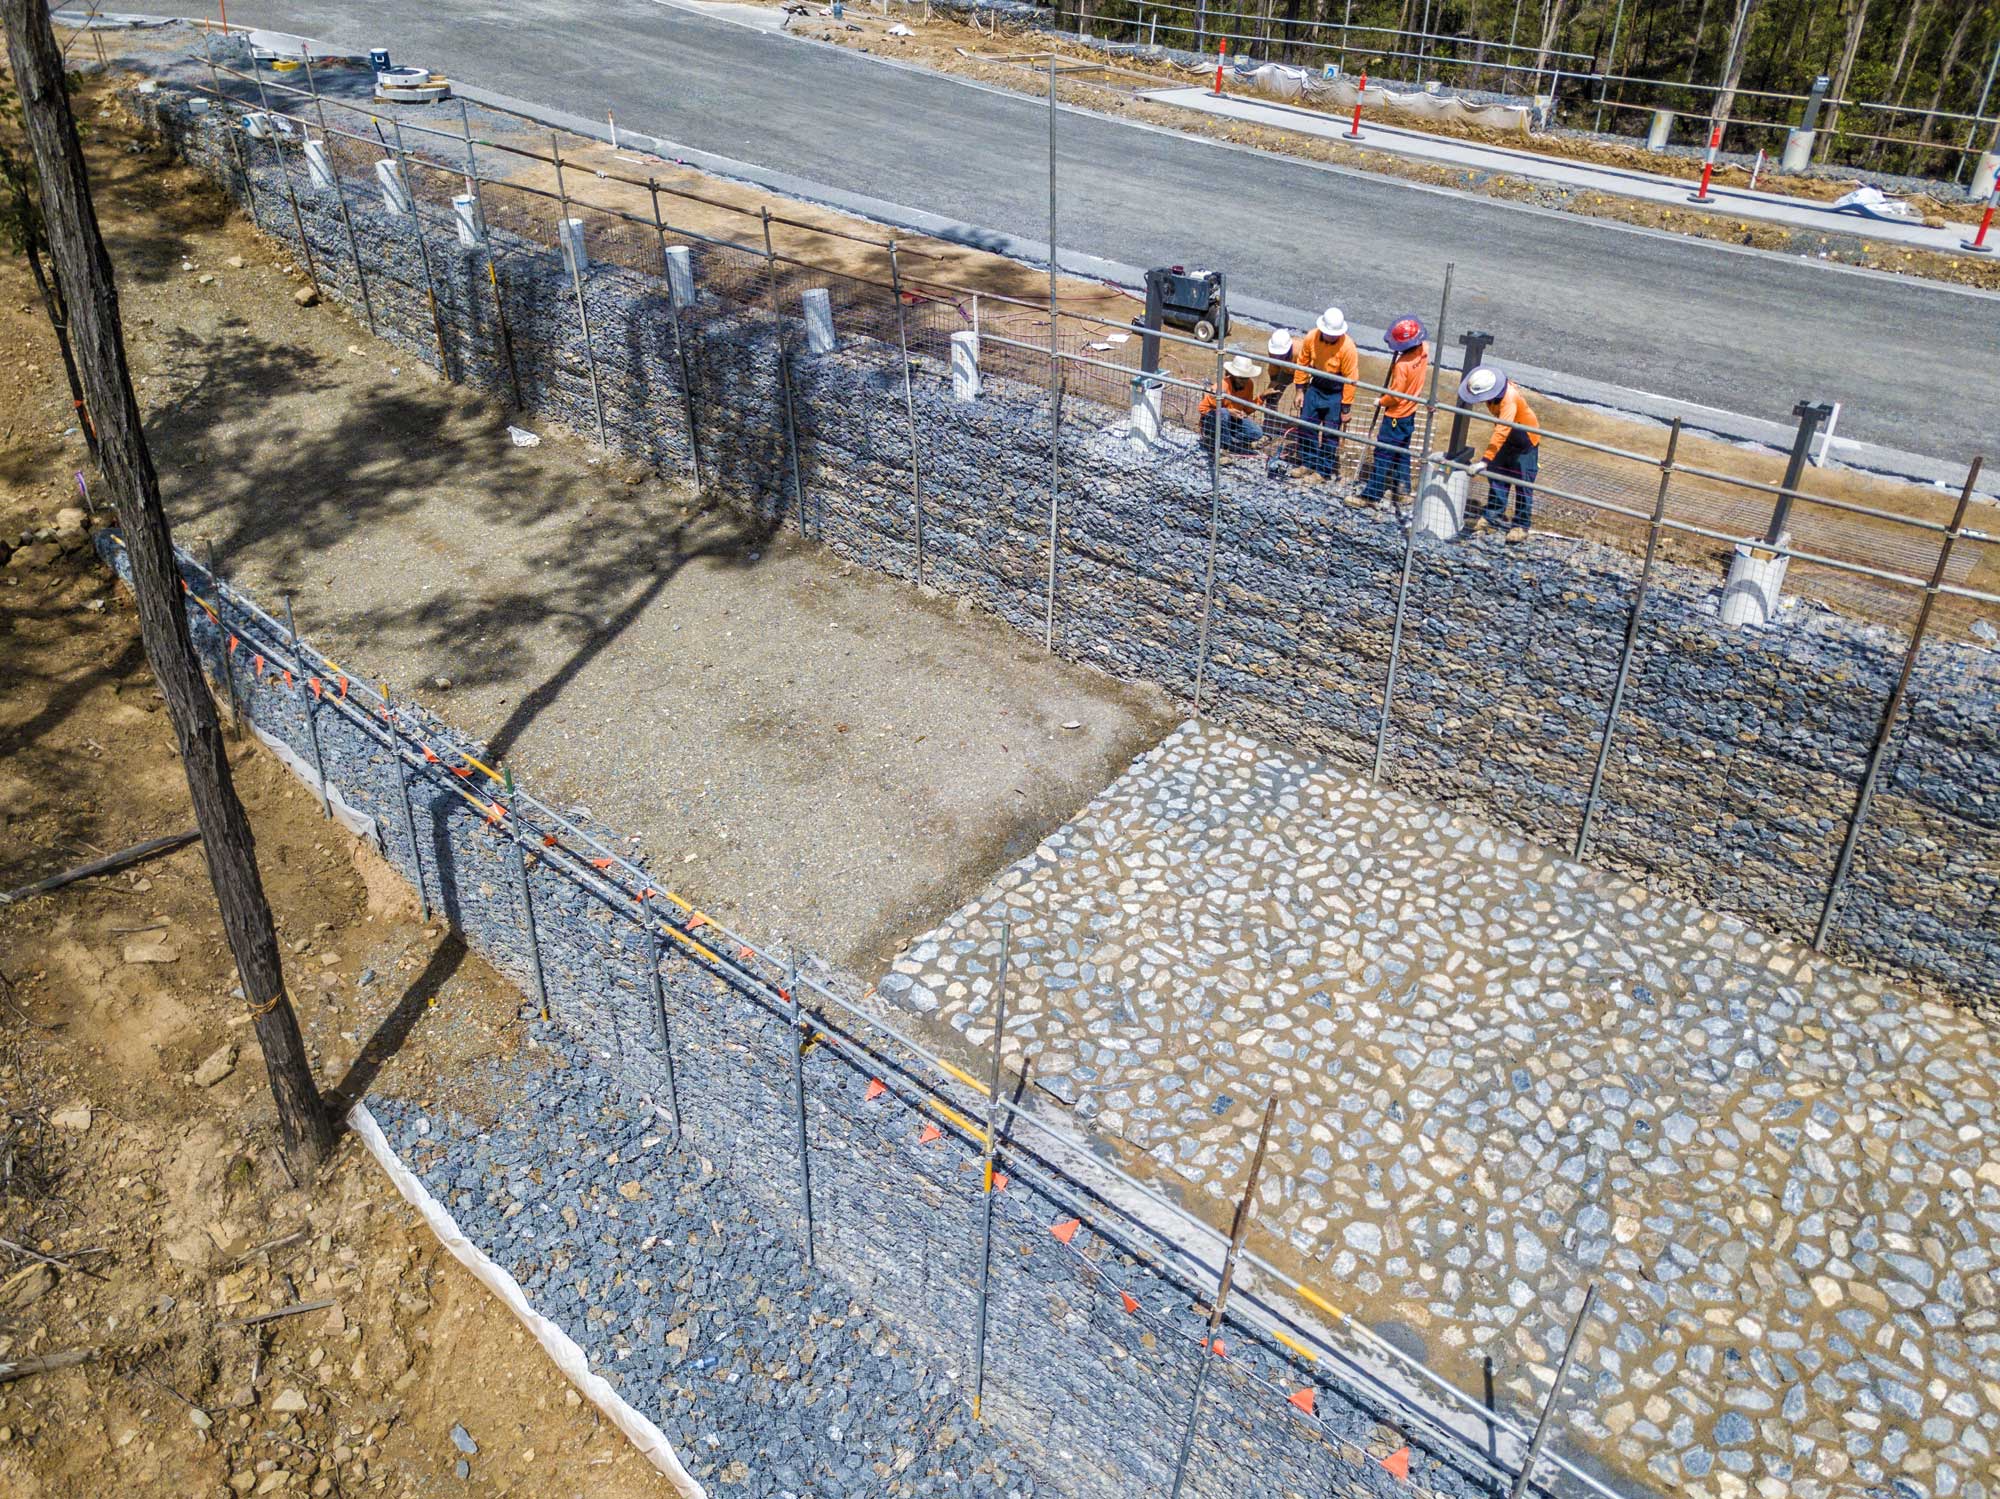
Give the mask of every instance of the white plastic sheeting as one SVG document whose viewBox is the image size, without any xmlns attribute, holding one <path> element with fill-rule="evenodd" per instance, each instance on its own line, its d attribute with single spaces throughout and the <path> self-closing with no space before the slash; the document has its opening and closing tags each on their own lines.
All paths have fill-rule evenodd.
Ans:
<svg viewBox="0 0 2000 1499">
<path fill-rule="evenodd" d="M 350 1109 L 347 1120 L 403 1196 L 415 1208 L 444 1247 L 519 1319 L 565 1376 L 665 1475 L 682 1499 L 706 1499 L 705 1490 L 682 1466 L 663 1432 L 627 1402 L 601 1377 L 591 1372 L 583 1351 L 561 1328 L 534 1310 L 517 1281 L 467 1239 L 453 1218 L 398 1157 L 363 1102 Z"/>
<path fill-rule="evenodd" d="M 1533 115 L 1529 105 L 1472 103 L 1451 94 L 1393 90 L 1372 85 L 1364 91 L 1348 76 L 1325 78 L 1303 69 L 1269 63 L 1250 68 L 1232 69 L 1229 76 L 1238 85 L 1273 98 L 1338 111 L 1351 111 L 1359 97 L 1365 109 L 1386 117 L 1400 116 L 1412 122 L 1431 121 L 1459 124 L 1497 131 L 1529 132 Z"/>
</svg>

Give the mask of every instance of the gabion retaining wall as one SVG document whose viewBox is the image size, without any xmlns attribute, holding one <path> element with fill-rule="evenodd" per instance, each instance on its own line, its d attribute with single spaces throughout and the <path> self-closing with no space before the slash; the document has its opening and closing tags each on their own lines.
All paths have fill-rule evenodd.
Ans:
<svg viewBox="0 0 2000 1499">
<path fill-rule="evenodd" d="M 1765 925 L 1811 936 L 1904 644 L 1900 635 L 1801 603 L 1764 631 L 1724 630 L 1716 617 L 1717 578 L 1665 563 L 1656 572 L 1589 856 Z M 1614 548 L 1418 541 L 1388 746 L 1387 779 L 1568 849 L 1581 816 L 1626 621 L 1637 563 Z M 918 555 L 907 418 L 896 342 L 856 331 L 895 327 L 892 305 L 833 277 L 840 349 L 808 358 L 794 288 L 787 290 L 799 463 L 793 471 L 760 259 L 698 243 L 692 249 L 701 300 L 680 319 L 693 367 L 695 420 L 709 485 L 875 569 L 914 580 Z M 1244 463 L 1226 465 L 1205 709 L 1235 726 L 1350 766 L 1370 764 L 1386 674 L 1403 534 L 1386 516 L 1341 508 Z M 1923 649 L 1828 945 L 1844 957 L 1925 973 L 1984 1004 L 2000 992 L 2000 663 L 1984 647 L 1932 640 Z M 1055 647 L 1063 655 L 1188 696 L 1195 684 L 1210 503 L 1207 457 L 1189 433 L 1169 432 L 1161 451 L 1135 455 L 1115 429 L 1122 416 L 1072 399 L 1064 410 Z M 922 478 L 926 584 L 973 601 L 1037 638 L 1043 631 L 1049 519 L 1047 390 L 990 372 L 977 402 L 954 403 L 939 361 L 917 360 L 915 441 Z M 688 463 L 687 419 L 663 277 L 600 263 L 584 287 L 611 446 L 670 471 Z M 597 421 L 572 281 L 554 251 L 498 232 L 493 235 L 524 404 L 542 417 L 591 434 Z M 347 193 L 380 333 L 435 366 L 437 352 L 411 218 L 386 216 L 372 182 L 348 181 Z M 423 217 L 454 376 L 504 394 L 511 389 L 483 257 L 460 248 L 443 213 Z M 244 189 L 219 114 L 191 118 L 176 95 L 155 92 L 139 102 L 177 149 L 241 198 Z M 358 308 L 347 238 L 330 194 L 301 192 L 301 207 L 323 286 Z M 291 219 L 270 147 L 249 157 L 267 230 L 292 243 Z"/>
<path fill-rule="evenodd" d="M 996 1198 L 983 1413 L 1040 1465 L 1034 1479 L 1044 1492 L 1110 1498 L 1168 1489 L 1188 1412 L 1211 1280 L 1198 1283 L 1158 1269 L 1168 1243 L 1107 1208 L 1018 1140 L 1002 1156 L 1010 1181 Z M 766 1206 L 772 1225 L 800 1224 L 789 1025 L 772 991 L 664 940 L 660 970 L 674 1069 L 673 1088 L 646 976 L 646 940 L 636 924 L 558 868 L 531 834 L 528 885 L 549 1012 L 620 1078 L 664 1111 L 675 1102 L 686 1143 Z M 382 852 L 476 950 L 531 994 L 534 976 L 513 839 L 474 804 L 498 793 L 479 776 L 455 778 L 462 751 L 483 758 L 483 749 L 410 703 L 396 711 L 440 760 L 409 765 L 408 816 L 394 759 L 367 708 L 348 714 L 323 663 L 288 665 L 277 631 L 219 599 L 210 575 L 186 559 L 182 569 L 196 597 L 223 610 L 219 622 L 191 603 L 189 628 L 206 669 L 255 724 L 325 776 L 347 806 L 372 819 Z M 873 1074 L 826 1045 L 810 1046 L 803 1063 L 818 1265 L 916 1338 L 969 1397 L 983 1218 L 979 1143 L 954 1126 L 926 1141 L 911 1079 L 886 1050 Z M 1245 1494 L 1492 1497 L 1507 1487 L 1451 1443 L 1431 1440 L 1400 1411 L 1364 1394 L 1327 1361 L 1308 1366 L 1233 1317 L 1210 1377 L 1185 1493 L 1219 1499 Z M 584 1314 L 563 1298 L 555 1247 L 494 1249 L 543 1312 L 559 1320 Z M 651 1396 L 611 1362 L 599 1369 L 633 1404 L 650 1409 Z M 1377 1462 L 1407 1443 L 1412 1453 L 1407 1483 Z M 124 547 L 102 532 L 99 551 L 129 581 Z M 1088 1220 L 1066 1248 L 1049 1229 L 1081 1212 Z M 1310 1386 L 1317 1417 L 1305 1420 L 1285 1397 Z M 871 1075 L 892 1081 L 889 1095 L 867 1099 Z M 1121 1289 L 1141 1303 L 1137 1316 L 1124 1311 Z M 327 696 L 315 702 L 309 687 L 315 670 Z"/>
</svg>

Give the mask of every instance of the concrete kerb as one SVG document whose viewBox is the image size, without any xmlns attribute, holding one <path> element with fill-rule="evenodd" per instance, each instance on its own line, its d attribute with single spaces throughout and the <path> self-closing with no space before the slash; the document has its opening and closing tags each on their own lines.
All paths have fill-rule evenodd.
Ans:
<svg viewBox="0 0 2000 1499">
<path fill-rule="evenodd" d="M 618 1008 L 606 1009 L 602 995 L 630 990 L 631 954 L 619 940 L 615 954 L 605 951 L 601 937 L 581 937 L 577 914 L 591 927 L 613 916 L 645 918 L 644 900 L 618 883 L 620 876 L 644 877 L 633 865 L 612 874 L 613 857 L 593 858 L 566 847 L 543 827 L 558 827 L 598 849 L 607 845 L 523 792 L 513 792 L 505 810 L 465 789 L 495 776 L 468 744 L 418 709 L 401 705 L 369 714 L 374 688 L 287 636 L 277 621 L 184 557 L 181 564 L 192 591 L 188 616 L 197 647 L 214 674 L 242 678 L 246 713 L 261 733 L 293 747 L 286 763 L 304 768 L 293 741 L 308 737 L 306 715 L 316 701 L 328 710 L 324 749 L 332 776 L 382 767 L 384 747 L 402 764 L 414 761 L 422 787 L 423 818 L 432 825 L 430 861 L 417 841 L 405 847 L 391 835 L 379 773 L 348 782 L 340 803 L 362 809 L 350 825 L 372 828 L 390 860 L 431 890 L 451 923 L 517 981 L 523 977 L 515 903 L 481 880 L 478 899 L 458 866 L 468 860 L 496 875 L 509 861 L 501 845 L 535 845 L 541 863 L 566 878 L 534 897 L 550 904 L 547 933 L 530 955 L 538 965 L 547 953 L 555 1015 L 596 1046 L 608 1044 L 620 1067 L 644 1078 L 658 1061 L 652 1027 Z M 661 928 L 676 939 L 683 962 L 670 967 L 671 986 L 684 1016 L 704 985 L 729 996 L 732 1021 L 714 1041 L 732 1058 L 723 1065 L 732 1076 L 741 1071 L 742 1041 L 767 1050 L 772 1034 L 805 1035 L 844 1064 L 831 1087 L 851 1092 L 866 1077 L 896 1078 L 890 1089 L 914 1116 L 939 1121 L 929 1141 L 951 1136 L 969 1160 L 983 1147 L 987 1126 L 977 1121 L 976 1079 L 946 1105 L 942 1098 L 963 1074 L 814 980 L 805 987 L 842 1008 L 846 1021 L 823 1009 L 797 1029 L 780 1024 L 791 1012 L 775 977 L 756 971 L 777 961 L 681 904 L 687 920 Z M 1245 1383 L 1280 1392 L 1275 1406 L 1221 1407 L 1222 1418 L 1259 1425 L 1275 1417 L 1281 1427 L 1272 1442 L 1301 1423 L 1283 1411 L 1285 1392 L 1306 1383 L 1349 1422 L 1389 1417 L 1415 1440 L 1433 1479 L 1418 1490 L 1458 1497 L 1488 1492 L 1486 1482 L 1507 1477 L 1504 1454 L 1498 1462 L 1480 1456 L 1496 1421 L 1517 1441 L 1525 1432 L 1505 1418 L 1440 1417 L 1410 1372 L 1360 1357 L 1323 1323 L 1272 1307 L 1247 1278 L 1243 1290 L 1252 1314 L 1229 1319 L 1232 1330 L 1263 1340 L 1255 1361 L 1243 1365 Z M 1086 1144 L 1020 1106 L 1008 1106 L 1004 1164 L 1023 1191 L 1003 1200 L 1015 1249 L 1041 1241 L 1051 1212 L 1086 1221 L 1107 1255 L 1122 1255 L 1130 1274 L 1161 1276 L 1176 1289 L 1163 1305 L 1190 1306 L 1214 1274 L 1215 1235 L 1105 1162 L 1093 1160 Z M 1062 1337 L 1096 1325 L 1087 1317 L 1081 1325 L 1061 1318 L 1032 1357 L 1004 1362 L 994 1388 L 1001 1411 L 1033 1395 L 1018 1383 L 1024 1372 L 1048 1369 L 1076 1352 Z M 749 1151 L 759 1128 L 784 1111 L 780 1087 L 762 1088 L 749 1120 L 696 1127 L 710 1147 Z M 1019 1301 L 1022 1286 L 1007 1284 L 994 1320 L 1001 1345 L 1019 1354 L 1022 1331 L 1043 1321 Z M 887 1289 L 904 1256 L 896 1246 L 866 1239 L 861 1268 L 878 1292 Z M 1315 1417 L 1310 1433 L 1327 1440 L 1350 1467 L 1369 1451 L 1361 1438 L 1332 1431 L 1327 1417 Z M 823 1132 L 833 1117 L 845 1117 L 822 1069 L 817 1069 L 816 1113 Z M 836 1223 L 856 1221 L 853 1183 L 829 1182 Z M 1116 1266 L 1106 1259 L 1079 1254 L 1078 1265 L 1093 1286 Z M 853 1233 L 830 1232 L 833 1257 L 859 1252 Z M 921 1272 L 920 1300 L 937 1294 L 940 1274 L 935 1263 Z M 969 1244 L 931 1233 L 938 1253 L 963 1256 Z M 122 546 L 106 532 L 99 550 L 115 568 L 123 559 Z M 742 1179 L 762 1189 L 784 1173 L 764 1171 L 762 1162 Z M 1010 1132 L 1025 1124 L 1053 1143 L 1036 1148 Z M 695 1068 L 695 1090 L 713 1092 L 717 1079 Z M 204 594 L 226 601 L 233 619 L 225 625 Z M 782 1077 L 785 1065 L 773 1055 L 761 1075 Z M 1308 1456 L 1278 1454 L 1281 1465 L 1311 1464 Z M 1615 1493 L 1572 1467 L 1571 1472 L 1602 1494 Z M 1286 1283 L 1267 1263 L 1245 1256 L 1278 1283 Z M 822 1146 L 821 1163 L 843 1158 Z M 682 1039 L 687 1051 L 700 1052 L 701 1042 Z M 879 1197 L 884 1183 L 863 1183 Z M 1146 1430 L 1143 1416 L 1128 1441 Z M 497 823 L 517 823 L 494 836 Z M 533 815 L 543 828 L 518 820 Z"/>
</svg>

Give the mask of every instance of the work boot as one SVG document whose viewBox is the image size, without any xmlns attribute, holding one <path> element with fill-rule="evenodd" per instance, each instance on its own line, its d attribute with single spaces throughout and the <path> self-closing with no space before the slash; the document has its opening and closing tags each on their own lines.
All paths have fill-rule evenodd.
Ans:
<svg viewBox="0 0 2000 1499">
<path fill-rule="evenodd" d="M 1520 526 L 1514 526 L 1506 532 L 1504 539 L 1507 544 L 1517 544 L 1526 540 L 1529 534 L 1528 528 Z"/>
</svg>

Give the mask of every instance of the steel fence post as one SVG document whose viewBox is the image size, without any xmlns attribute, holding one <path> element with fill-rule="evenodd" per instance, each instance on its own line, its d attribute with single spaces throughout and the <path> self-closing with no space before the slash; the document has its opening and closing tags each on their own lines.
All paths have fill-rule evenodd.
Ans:
<svg viewBox="0 0 2000 1499">
<path fill-rule="evenodd" d="M 645 955 L 650 997 L 655 1012 L 656 1032 L 665 1067 L 668 1095 L 676 1141 L 681 1137 L 681 1124 L 676 1075 L 664 988 L 660 973 L 660 951 L 657 932 L 646 911 L 643 892 L 638 903 L 640 923 L 645 939 Z"/>
<path fill-rule="evenodd" d="M 1634 656 L 1652 572 L 1663 528 L 1682 421 L 1678 415 L 1672 421 L 1667 445 L 1661 463 L 1661 474 L 1645 552 L 1628 615 L 1624 641 L 1577 836 L 1572 857 L 1580 862 L 1584 857 L 1592 827 Z"/>
<path fill-rule="evenodd" d="M 788 987 L 784 994 L 789 1006 L 788 1032 L 792 1054 L 793 1091 L 804 1226 L 804 1258 L 809 1269 L 814 1263 L 814 1223 L 810 1161 L 807 1141 L 803 1065 L 805 1036 L 801 1027 L 798 966 L 795 955 L 789 966 Z"/>
<path fill-rule="evenodd" d="M 1206 1336 L 1201 1342 L 1196 1381 L 1176 1463 L 1171 1499 L 1179 1499 L 1200 1415 L 1209 1364 L 1217 1355 L 1215 1345 L 1224 1317 L 1238 1256 L 1247 1233 L 1277 1100 L 1273 1095 L 1267 1101 L 1245 1189 L 1236 1209 L 1216 1295 L 1209 1316 Z"/>
<path fill-rule="evenodd" d="M 981 1419 L 990 1279 L 995 1183 L 995 1165 L 1001 1115 L 1002 1051 L 1005 1017 L 1007 973 L 1010 955 L 1011 921 L 1001 922 L 1001 946 L 997 977 L 992 1061 L 985 1134 L 982 1180 L 983 1216 L 975 1336 L 972 1409 L 975 1420 Z"/>
<path fill-rule="evenodd" d="M 482 248 L 504 357 L 506 361 L 515 410 L 525 413 L 516 359 L 503 297 L 497 278 L 497 261 L 484 212 L 482 183 L 478 173 L 475 149 L 466 101 L 460 96 L 461 120 L 467 161 L 466 176 L 469 191 L 474 199 L 479 226 L 485 242 Z"/>
<path fill-rule="evenodd" d="M 1061 415 L 1060 360 L 1057 315 L 1057 119 L 1056 57 L 1052 50 L 1048 62 L 1048 228 L 1048 300 L 1050 351 L 1050 389 L 1049 520 L 1044 649 L 1053 651 L 1053 631 L 1056 603 L 1057 557 L 1059 537 L 1059 454 Z"/>
<path fill-rule="evenodd" d="M 686 356 L 682 324 L 682 310 L 672 291 L 673 274 L 666 241 L 666 230 L 660 207 L 658 181 L 648 178 L 648 185 L 663 274 L 667 278 L 675 353 L 680 376 L 690 453 L 691 470 L 697 498 L 702 493 L 703 484 L 699 439 L 689 361 Z"/>
<path fill-rule="evenodd" d="M 278 163 L 286 194 L 299 238 L 301 252 L 315 295 L 322 293 L 317 273 L 316 263 L 303 226 L 302 215 L 289 168 L 278 132 L 274 130 L 271 139 L 272 148 Z M 268 118 L 272 113 L 268 96 L 261 75 L 257 72 L 253 55 L 251 73 L 257 88 L 261 107 Z"/>
<path fill-rule="evenodd" d="M 1950 525 L 1945 532 L 1895 683 L 1880 720 L 1861 785 L 1815 931 L 1813 946 L 1818 949 L 1823 947 L 1866 820 L 1895 723 L 1902 706 L 1956 542 L 1963 533 L 1970 502 L 1983 465 L 1983 456 L 1972 461 Z"/>
<path fill-rule="evenodd" d="M 506 802 L 502 810 L 502 820 L 514 845 L 524 924 L 537 1002 L 542 1020 L 549 1019 L 549 1005 L 529 875 L 528 854 L 520 829 L 511 768 L 504 770 Z"/>
<path fill-rule="evenodd" d="M 422 221 L 420 201 L 403 146 L 400 119 L 392 121 L 396 143 L 394 149 L 399 174 L 410 200 L 413 232 L 420 252 L 420 261 L 440 359 L 440 371 L 449 383 L 456 383 L 456 377 L 452 374 L 443 324 Z"/>
<path fill-rule="evenodd" d="M 909 428 L 910 456 L 910 481 L 913 504 L 917 558 L 917 583 L 920 588 L 925 584 L 926 555 L 923 498 L 919 460 L 919 443 L 907 329 L 907 317 L 901 290 L 898 247 L 893 238 L 887 247 L 892 277 L 892 292 L 896 304 L 899 345 L 902 363 L 902 377 Z"/>
<path fill-rule="evenodd" d="M 390 738 L 390 746 L 397 773 L 401 804 L 412 856 L 414 881 L 419 899 L 422 918 L 427 924 L 432 915 L 414 814 L 407 764 L 402 754 L 391 711 L 388 688 L 385 682 L 379 686 L 382 702 L 381 715 Z"/>
<path fill-rule="evenodd" d="M 1510 1491 L 1510 1499 L 1521 1499 L 1527 1490 L 1561 1398 L 1570 1365 L 1585 1324 L 1595 1304 L 1597 1284 L 1593 1281 L 1587 1285 L 1583 1305 L 1572 1325 L 1554 1377 L 1552 1387 L 1534 1431 L 1523 1465 Z"/>
<path fill-rule="evenodd" d="M 327 160 L 345 233 L 348 240 L 358 287 L 371 336 L 379 336 L 371 295 L 358 248 L 358 241 L 337 166 L 329 148 Z M 302 47 L 302 59 L 305 65 L 311 95 L 326 145 L 331 146 L 333 135 L 327 123 L 323 101 L 317 89 L 316 78 L 309 47 Z"/>
<path fill-rule="evenodd" d="M 1379 785 L 1382 779 L 1406 621 L 1408 594 L 1414 566 L 1415 497 L 1413 493 L 1410 516 L 1400 517 L 1405 541 L 1393 617 L 1391 645 L 1371 770 L 1371 781 Z M 1425 473 L 1430 467 L 1430 446 L 1435 416 L 1444 337 L 1455 263 L 1447 264 L 1435 337 L 1424 434 L 1420 452 L 1413 454 L 1412 478 L 1417 493 L 1421 493 Z"/>
<path fill-rule="evenodd" d="M 1206 551 L 1204 587 L 1197 650 L 1197 669 L 1190 715 L 1199 720 L 1211 638 L 1213 595 L 1219 543 L 1221 431 L 1225 417 L 1221 399 L 1225 388 L 1223 319 L 1219 319 L 1216 338 L 1214 387 L 1218 403 L 1211 434 L 1210 451 L 1210 511 Z"/>
<path fill-rule="evenodd" d="M 579 235 L 577 248 L 564 248 L 570 215 L 558 137 L 553 130 L 551 136 L 552 153 L 562 222 L 559 226 L 558 250 L 568 260 L 585 348 L 593 400 L 597 438 L 600 449 L 608 449 L 603 401 L 583 285 Z"/>
<path fill-rule="evenodd" d="M 284 600 L 288 646 L 298 671 L 300 690 L 306 694 L 306 714 L 309 736 L 322 803 L 323 815 L 330 819 L 330 796 L 316 716 L 317 698 L 311 689 L 309 674 L 299 648 L 299 639 L 294 622 L 292 599 L 287 594 Z"/>
<path fill-rule="evenodd" d="M 785 432 L 792 477 L 793 500 L 801 536 L 808 536 L 808 520 L 795 412 L 788 338 L 781 309 L 777 285 L 778 271 L 772 235 L 769 208 L 760 209 L 765 250 L 767 293 L 777 343 L 781 393 L 783 402 Z"/>
</svg>

